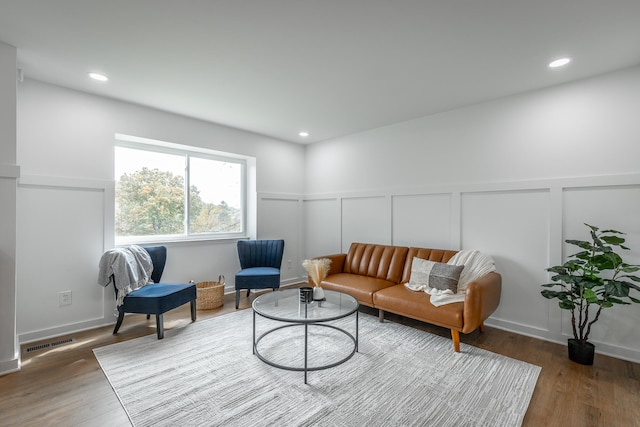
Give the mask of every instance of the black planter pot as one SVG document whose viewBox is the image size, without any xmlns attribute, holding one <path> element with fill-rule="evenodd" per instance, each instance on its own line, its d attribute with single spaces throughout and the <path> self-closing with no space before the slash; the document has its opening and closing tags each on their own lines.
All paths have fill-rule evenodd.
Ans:
<svg viewBox="0 0 640 427">
<path fill-rule="evenodd" d="M 585 365 L 593 365 L 595 349 L 594 345 L 588 342 L 584 344 L 580 344 L 578 340 L 572 339 L 568 339 L 568 351 L 569 359 L 577 363 Z"/>
</svg>

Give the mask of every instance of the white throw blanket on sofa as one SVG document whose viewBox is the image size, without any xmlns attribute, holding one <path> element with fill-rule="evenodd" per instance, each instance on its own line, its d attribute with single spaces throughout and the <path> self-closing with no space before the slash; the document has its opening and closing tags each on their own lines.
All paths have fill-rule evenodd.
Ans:
<svg viewBox="0 0 640 427">
<path fill-rule="evenodd" d="M 463 302 L 468 284 L 490 272 L 496 271 L 494 260 L 488 255 L 482 253 L 476 250 L 461 250 L 452 257 L 447 263 L 451 265 L 465 265 L 458 282 L 457 293 L 454 294 L 451 290 L 441 290 L 433 288 L 427 286 L 423 286 L 418 289 L 406 283 L 405 286 L 409 289 L 416 291 L 423 291 L 431 296 L 430 301 L 434 306 L 438 306 L 458 302 Z"/>
</svg>

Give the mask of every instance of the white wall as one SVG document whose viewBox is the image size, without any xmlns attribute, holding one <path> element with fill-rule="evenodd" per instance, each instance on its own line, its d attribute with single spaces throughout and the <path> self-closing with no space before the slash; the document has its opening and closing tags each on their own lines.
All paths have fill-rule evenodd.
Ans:
<svg viewBox="0 0 640 427">
<path fill-rule="evenodd" d="M 605 76 L 430 116 L 311 145 L 306 152 L 306 193 L 313 194 L 391 189 L 401 190 L 443 184 L 496 182 L 633 173 L 638 171 L 637 157 L 627 155 L 638 153 L 637 136 L 640 124 L 637 118 L 638 96 L 640 89 L 639 68 L 635 67 Z"/>
<path fill-rule="evenodd" d="M 640 263 L 640 145 L 637 140 L 640 133 L 640 66 L 595 78 L 490 102 L 311 145 L 306 151 L 305 257 L 345 251 L 353 241 L 454 249 L 479 249 L 492 255 L 503 277 L 502 304 L 486 324 L 562 343 L 570 332 L 566 313 L 540 295 L 540 284 L 550 281 L 545 267 L 560 264 L 570 251 L 562 242 L 569 238 L 589 238 L 584 223 L 625 231 L 631 251 L 626 256 L 630 263 Z M 640 330 L 632 325 L 640 325 L 640 304 L 606 310 L 591 333 L 599 352 L 640 362 Z"/>
<path fill-rule="evenodd" d="M 286 259 L 291 259 L 292 267 L 283 269 L 282 284 L 300 281 L 299 259 L 301 251 L 299 229 L 290 227 L 291 217 L 284 221 L 282 215 L 294 216 L 298 222 L 297 210 L 292 212 L 290 198 L 303 192 L 304 146 L 131 104 L 91 95 L 27 79 L 18 86 L 18 132 L 17 155 L 22 172 L 18 188 L 18 245 L 17 332 L 21 343 L 113 322 L 114 299 L 112 288 L 103 289 L 96 284 L 98 262 L 103 251 L 113 246 L 113 183 L 114 134 L 119 133 L 235 153 L 255 158 L 257 187 L 251 197 L 258 206 L 257 229 L 253 228 L 253 237 L 262 238 L 273 237 L 286 238 Z M 213 280 L 225 274 L 228 292 L 233 290 L 235 273 L 239 270 L 235 240 L 208 242 L 168 243 L 168 258 L 163 281 Z M 72 305 L 59 307 L 58 292 L 72 290 Z M 268 192 L 267 204 L 262 201 Z"/>
<path fill-rule="evenodd" d="M 15 48 L 0 42 L 0 217 L 0 374 L 17 370 L 20 366 L 19 349 L 16 338 L 16 187 L 16 183 L 19 176 L 19 169 L 16 162 L 16 75 L 17 53 Z"/>
</svg>

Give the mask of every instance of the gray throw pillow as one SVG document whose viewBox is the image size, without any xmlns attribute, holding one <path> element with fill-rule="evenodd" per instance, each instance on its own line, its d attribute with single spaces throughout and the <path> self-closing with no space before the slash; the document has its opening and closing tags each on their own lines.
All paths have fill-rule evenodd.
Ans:
<svg viewBox="0 0 640 427">
<path fill-rule="evenodd" d="M 441 290 L 451 290 L 453 294 L 457 293 L 457 287 L 460 275 L 465 266 L 450 265 L 445 263 L 434 262 L 415 257 L 412 263 L 410 282 L 411 286 L 426 286 Z"/>
</svg>

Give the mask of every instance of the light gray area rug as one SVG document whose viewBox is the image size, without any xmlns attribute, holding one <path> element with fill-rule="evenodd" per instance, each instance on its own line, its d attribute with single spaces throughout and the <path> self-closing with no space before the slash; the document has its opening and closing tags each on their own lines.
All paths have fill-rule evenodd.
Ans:
<svg viewBox="0 0 640 427">
<path fill-rule="evenodd" d="M 540 371 L 539 367 L 463 344 L 460 353 L 453 352 L 451 340 L 406 326 L 385 321 L 382 325 L 375 317 L 360 313 L 359 352 L 343 364 L 330 369 L 310 372 L 305 386 L 303 373 L 288 371 L 269 366 L 252 354 L 252 310 L 243 310 L 164 332 L 166 337 L 160 341 L 153 335 L 94 349 L 94 353 L 134 426 L 417 426 L 521 426 Z M 261 354 L 278 363 L 303 365 L 303 327 L 292 327 L 266 336 L 259 344 Z M 337 360 L 350 352 L 354 346 L 348 337 L 329 328 L 311 327 L 309 342 L 309 367 Z M 333 323 L 355 333 L 355 316 Z M 276 322 L 257 317 L 258 333 L 275 326 Z"/>
</svg>

